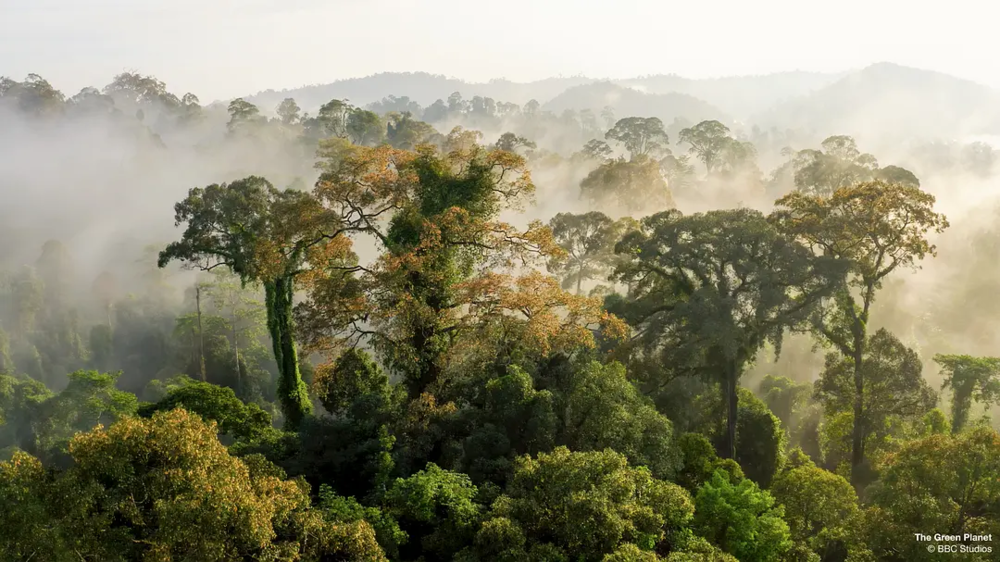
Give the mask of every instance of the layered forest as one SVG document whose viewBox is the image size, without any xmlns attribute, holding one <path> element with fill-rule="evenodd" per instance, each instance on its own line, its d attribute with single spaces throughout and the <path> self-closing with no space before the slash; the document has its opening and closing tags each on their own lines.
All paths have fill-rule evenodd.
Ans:
<svg viewBox="0 0 1000 562">
<path fill-rule="evenodd" d="M 0 552 L 2 561 L 778 562 L 906 562 L 939 559 L 915 533 L 965 536 L 958 560 L 1000 560 L 1000 375 L 1000 152 L 987 137 L 1000 114 L 997 94 L 937 77 L 921 83 L 955 104 L 889 125 L 890 92 L 914 90 L 914 71 L 879 65 L 854 75 L 688 81 L 651 77 L 618 83 L 559 78 L 532 85 L 472 84 L 418 75 L 383 75 L 295 92 L 270 92 L 209 104 L 138 72 L 123 72 L 105 86 L 67 95 L 39 75 L 0 79 Z M 331 88 L 358 92 L 361 100 L 327 96 Z M 428 101 L 442 87 L 470 88 Z"/>
</svg>

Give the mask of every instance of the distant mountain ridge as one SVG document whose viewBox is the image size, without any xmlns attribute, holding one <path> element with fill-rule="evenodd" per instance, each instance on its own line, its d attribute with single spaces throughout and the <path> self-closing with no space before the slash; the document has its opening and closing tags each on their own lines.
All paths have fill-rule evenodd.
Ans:
<svg viewBox="0 0 1000 562">
<path fill-rule="evenodd" d="M 347 99 L 361 107 L 390 95 L 405 96 L 425 107 L 458 91 L 466 99 L 481 96 L 522 105 L 533 98 L 550 111 L 597 109 L 611 104 L 617 116 L 656 116 L 668 121 L 676 115 L 695 122 L 704 118 L 782 130 L 794 128 L 812 132 L 816 135 L 851 134 L 864 139 L 866 131 L 891 132 L 901 138 L 948 135 L 1000 134 L 1000 93 L 988 87 L 945 74 L 880 62 L 859 70 L 839 73 L 787 72 L 755 76 L 737 76 L 695 80 L 674 75 L 655 75 L 619 80 L 602 80 L 586 77 L 557 77 L 522 83 L 500 79 L 480 84 L 423 72 L 378 74 L 288 90 L 263 92 L 244 98 L 271 113 L 284 97 L 294 97 L 304 111 L 312 112 L 331 99 Z"/>
<path fill-rule="evenodd" d="M 776 100 L 801 95 L 834 82 L 846 73 L 835 74 L 794 71 L 758 76 L 740 76 L 706 79 L 690 79 L 675 75 L 652 75 L 620 80 L 614 80 L 583 77 L 556 77 L 530 82 L 516 82 L 504 79 L 495 79 L 485 83 L 469 82 L 455 78 L 423 72 L 385 72 L 363 77 L 338 80 L 334 82 L 280 90 L 267 90 L 243 98 L 267 110 L 274 109 L 284 98 L 293 97 L 306 111 L 313 111 L 331 99 L 348 99 L 361 107 L 389 95 L 406 96 L 424 107 L 457 91 L 467 99 L 477 95 L 522 105 L 533 99 L 544 104 L 571 88 L 589 84 L 610 82 L 642 92 L 656 94 L 679 93 L 700 98 L 734 116 L 748 116 L 773 105 Z"/>
<path fill-rule="evenodd" d="M 608 81 L 582 85 L 570 88 L 544 104 L 542 108 L 558 114 L 566 110 L 578 110 L 589 109 L 600 115 L 602 108 L 609 106 L 613 108 L 617 117 L 635 116 L 658 117 L 666 124 L 670 124 L 675 118 L 682 118 L 694 123 L 702 120 L 711 119 L 730 122 L 731 118 L 725 111 L 696 97 L 683 93 L 672 92 L 658 93 L 646 93 Z"/>
<path fill-rule="evenodd" d="M 365 77 L 340 80 L 331 83 L 278 91 L 269 90 L 243 98 L 269 111 L 287 97 L 293 97 L 304 110 L 312 111 L 332 99 L 349 99 L 354 105 L 363 106 L 379 100 L 389 95 L 405 96 L 425 107 L 440 99 L 446 99 L 452 93 L 458 91 L 467 99 L 477 95 L 522 105 L 533 99 L 543 103 L 569 88 L 597 81 L 587 77 L 552 78 L 526 83 L 519 83 L 499 78 L 486 83 L 475 83 L 423 72 L 401 73 L 384 72 Z"/>
<path fill-rule="evenodd" d="M 885 139 L 895 137 L 900 140 L 917 137 L 987 135 L 1000 133 L 1000 92 L 983 85 L 942 73 L 911 68 L 889 63 L 878 63 L 847 75 L 826 87 L 801 97 L 781 103 L 753 117 L 750 121 L 762 127 L 793 128 L 811 131 L 819 137 L 847 130 L 860 141 L 867 137 Z"/>
<path fill-rule="evenodd" d="M 772 107 L 775 103 L 805 95 L 830 85 L 849 73 L 824 73 L 795 71 L 763 75 L 734 76 L 708 79 L 690 79 L 675 75 L 656 75 L 616 81 L 620 85 L 651 93 L 681 93 L 699 98 L 737 118 L 744 119 Z"/>
</svg>

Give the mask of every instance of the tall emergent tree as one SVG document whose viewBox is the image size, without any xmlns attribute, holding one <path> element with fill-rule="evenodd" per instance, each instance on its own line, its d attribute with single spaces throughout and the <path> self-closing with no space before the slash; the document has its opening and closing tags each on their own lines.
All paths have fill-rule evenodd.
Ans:
<svg viewBox="0 0 1000 562">
<path fill-rule="evenodd" d="M 227 124 L 227 128 L 231 134 L 249 134 L 255 126 L 261 125 L 264 121 L 257 106 L 240 98 L 238 98 L 229 103 L 228 110 L 231 119 Z"/>
<path fill-rule="evenodd" d="M 433 136 L 438 134 L 430 124 L 418 120 L 409 112 L 391 113 L 386 116 L 387 129 L 386 140 L 394 148 L 406 150 L 412 150 L 418 145 L 427 141 Z"/>
<path fill-rule="evenodd" d="M 500 150 L 511 152 L 516 152 L 516 148 L 523 147 L 530 150 L 537 149 L 537 144 L 534 142 L 522 136 L 519 136 L 510 132 L 506 132 L 499 137 L 495 144 L 495 147 Z"/>
<path fill-rule="evenodd" d="M 960 433 L 967 423 L 973 401 L 989 404 L 1000 402 L 1000 357 L 974 357 L 966 355 L 938 355 L 933 358 L 941 367 L 946 377 L 943 384 L 943 388 L 950 388 L 952 392 L 951 404 L 952 420 L 951 427 L 954 434 Z"/>
<path fill-rule="evenodd" d="M 920 187 L 919 179 L 910 171 L 900 167 L 892 165 L 880 168 L 876 159 L 873 155 L 861 152 L 853 138 L 845 135 L 834 135 L 823 140 L 819 149 L 807 149 L 796 151 L 786 148 L 787 153 L 792 158 L 777 171 L 776 175 L 790 175 L 796 189 L 808 194 L 828 197 L 839 188 L 848 187 L 861 182 L 877 180 L 914 187 Z"/>
<path fill-rule="evenodd" d="M 301 109 L 293 98 L 286 98 L 276 107 L 276 112 L 282 123 L 286 125 L 293 125 L 299 122 Z"/>
<path fill-rule="evenodd" d="M 611 269 L 615 261 L 614 246 L 621 235 L 621 223 L 614 221 L 601 212 L 595 211 L 583 214 L 559 213 L 548 222 L 556 242 L 567 254 L 549 261 L 549 271 L 562 276 L 564 290 L 574 286 L 580 295 L 583 281 L 604 277 Z"/>
<path fill-rule="evenodd" d="M 598 161 L 604 161 L 611 157 L 613 150 L 605 141 L 597 139 L 592 139 L 586 143 L 580 152 L 575 153 L 584 159 Z"/>
<path fill-rule="evenodd" d="M 632 285 L 628 318 L 640 330 L 639 336 L 650 349 L 671 348 L 674 362 L 719 381 L 728 413 L 725 452 L 729 458 L 735 457 L 739 377 L 767 341 L 779 348 L 784 330 L 809 317 L 822 298 L 833 293 L 844 277 L 845 265 L 833 257 L 816 257 L 808 248 L 781 235 L 759 211 L 740 208 L 684 216 L 673 210 L 643 218 L 641 230 L 625 235 L 615 252 L 631 258 L 616 269 L 616 276 Z"/>
<path fill-rule="evenodd" d="M 730 129 L 717 120 L 703 121 L 692 127 L 686 128 L 680 131 L 678 136 L 680 141 L 690 145 L 689 151 L 705 164 L 706 170 L 710 175 L 719 166 L 720 157 L 733 140 L 729 135 Z"/>
<path fill-rule="evenodd" d="M 631 161 L 621 158 L 606 160 L 596 169 L 590 172 L 580 183 L 581 195 L 595 205 L 617 204 L 629 213 L 636 213 L 645 210 L 670 208 L 674 206 L 673 195 L 661 172 L 659 162 L 645 155 L 637 155 Z"/>
<path fill-rule="evenodd" d="M 842 135 L 830 136 L 822 142 L 820 150 L 808 149 L 797 152 L 793 161 L 795 186 L 798 190 L 814 195 L 828 196 L 838 189 L 873 179 L 878 166 L 877 160 L 871 154 L 861 153 L 852 137 Z"/>
<path fill-rule="evenodd" d="M 631 159 L 641 156 L 647 156 L 656 157 L 664 148 L 669 141 L 662 122 L 659 118 L 628 117 L 620 120 L 606 133 L 605 139 L 620 142 L 629 153 Z"/>
<path fill-rule="evenodd" d="M 171 260 L 179 260 L 203 271 L 225 266 L 238 275 L 243 283 L 259 282 L 264 285 L 268 328 L 280 375 L 278 393 L 288 427 L 295 428 L 311 408 L 305 384 L 301 379 L 292 325 L 292 302 L 295 278 L 309 269 L 311 262 L 349 259 L 350 244 L 342 235 L 344 222 L 339 214 L 325 210 L 309 192 L 276 189 L 264 178 L 251 176 L 231 183 L 192 189 L 184 200 L 175 205 L 175 224 L 188 224 L 181 240 L 170 244 L 159 254 L 158 265 L 164 268 Z"/>
<path fill-rule="evenodd" d="M 864 368 L 871 306 L 886 276 L 901 268 L 916 267 L 917 261 L 935 253 L 935 246 L 926 239 L 929 232 L 942 232 L 949 224 L 944 216 L 933 211 L 934 197 L 916 187 L 873 181 L 838 189 L 827 197 L 794 192 L 778 200 L 776 209 L 770 218 L 780 231 L 798 240 L 818 255 L 844 259 L 850 264 L 846 283 L 812 321 L 816 336 L 830 343 L 853 363 L 853 400 L 854 426 L 852 432 L 852 481 L 857 485 L 865 458 L 863 425 L 865 402 L 866 372 Z"/>
<path fill-rule="evenodd" d="M 448 135 L 444 155 L 424 144 L 413 153 L 387 147 L 352 147 L 323 163 L 324 172 L 314 192 L 327 209 L 342 210 L 351 238 L 373 238 L 382 254 L 371 264 L 342 267 L 334 262 L 309 280 L 310 299 L 296 313 L 306 341 L 317 350 L 330 351 L 366 340 L 375 348 L 387 369 L 402 378 L 412 399 L 436 391 L 452 349 L 464 344 L 467 357 L 476 348 L 489 348 L 489 353 L 499 353 L 510 341 L 498 343 L 493 338 L 514 338 L 516 333 L 535 337 L 534 349 L 545 349 L 550 340 L 573 341 L 593 335 L 582 325 L 601 318 L 600 300 L 580 298 L 560 292 L 556 281 L 536 273 L 518 277 L 505 273 L 560 252 L 547 228 L 537 221 L 523 231 L 497 220 L 497 215 L 528 200 L 534 190 L 523 156 L 478 145 L 476 135 L 456 128 Z"/>
</svg>

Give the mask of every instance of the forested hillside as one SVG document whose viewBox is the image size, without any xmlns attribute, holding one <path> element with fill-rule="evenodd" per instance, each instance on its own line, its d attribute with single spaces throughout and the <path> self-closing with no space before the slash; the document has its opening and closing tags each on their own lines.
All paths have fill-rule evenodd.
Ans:
<svg viewBox="0 0 1000 562">
<path fill-rule="evenodd" d="M 339 84 L 363 99 L 272 92 L 211 105 L 138 72 L 121 73 L 105 86 L 67 95 L 39 75 L 0 79 L 0 534 L 0 561 L 165 561 L 904 562 L 941 559 L 915 533 L 963 536 L 956 560 L 1000 561 L 1000 437 L 996 416 L 1000 404 L 999 155 L 986 136 L 996 92 L 941 77 L 937 91 L 964 121 L 950 129 L 927 124 L 885 132 L 857 116 L 890 102 L 892 88 L 867 86 L 874 75 L 910 92 L 913 74 L 874 67 L 853 78 L 792 73 L 757 84 L 742 104 L 730 92 L 740 78 L 698 84 L 653 77 L 617 84 L 573 78 L 526 85 L 499 82 L 442 95 L 465 84 L 429 75 L 407 75 L 411 89 L 389 90 L 391 75 Z M 779 109 L 756 122 L 746 115 L 767 105 Z M 695 96 L 716 88 L 711 104 Z"/>
</svg>

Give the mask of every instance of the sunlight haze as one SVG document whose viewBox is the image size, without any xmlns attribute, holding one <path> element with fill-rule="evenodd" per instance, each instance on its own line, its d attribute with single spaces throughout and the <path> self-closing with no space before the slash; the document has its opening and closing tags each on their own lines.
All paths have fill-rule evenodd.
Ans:
<svg viewBox="0 0 1000 562">
<path fill-rule="evenodd" d="M 478 82 L 501 77 L 520 82 L 577 74 L 598 78 L 620 78 L 656 74 L 676 74 L 691 78 L 761 74 L 797 70 L 839 73 L 883 61 L 946 73 L 1000 88 L 1000 72 L 993 58 L 993 21 L 980 15 L 984 3 L 961 0 L 943 5 L 889 1 L 873 3 L 852 0 L 826 5 L 777 0 L 749 3 L 729 1 L 690 3 L 624 0 L 614 2 L 510 0 L 486 11 L 480 3 L 454 1 L 344 0 L 145 1 L 0 0 L 0 55 L 6 75 L 18 77 L 37 72 L 68 93 L 103 84 L 106 78 L 129 68 L 156 75 L 177 92 L 194 91 L 208 101 L 394 71 L 426 71 Z"/>
<path fill-rule="evenodd" d="M 0 562 L 190 561 L 515 562 L 879 562 L 1000 561 L 1000 339 L 1000 81 L 995 22 L 985 2 L 542 0 L 0 0 Z"/>
</svg>

